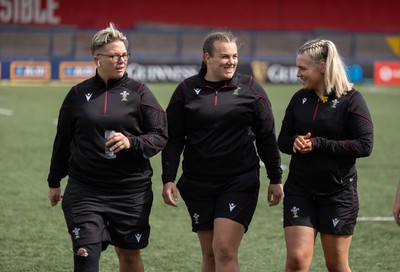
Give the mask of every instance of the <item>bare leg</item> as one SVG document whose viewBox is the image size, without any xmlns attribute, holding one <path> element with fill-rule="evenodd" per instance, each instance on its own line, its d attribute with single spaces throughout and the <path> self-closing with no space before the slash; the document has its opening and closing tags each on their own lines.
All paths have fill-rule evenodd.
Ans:
<svg viewBox="0 0 400 272">
<path fill-rule="evenodd" d="M 201 247 L 202 253 L 202 267 L 201 271 L 204 272 L 214 272 L 215 270 L 215 264 L 214 255 L 212 247 L 213 235 L 213 230 L 208 230 L 206 231 L 199 231 L 197 232 Z"/>
<path fill-rule="evenodd" d="M 349 264 L 349 252 L 352 236 L 350 235 L 337 235 L 321 234 L 321 240 L 324 253 L 325 257 L 325 261 L 328 271 L 333 272 L 350 272 L 351 270 Z"/>
<path fill-rule="evenodd" d="M 315 229 L 309 227 L 301 226 L 289 226 L 284 229 L 286 245 L 287 252 L 286 263 L 286 272 L 301 271 L 308 271 L 312 261 L 313 255 L 314 246 L 317 233 Z"/>
<path fill-rule="evenodd" d="M 131 250 L 115 247 L 115 250 L 117 254 L 119 261 L 119 271 L 122 272 L 144 272 L 144 265 L 141 257 L 140 250 Z"/>
<path fill-rule="evenodd" d="M 213 245 L 212 245 L 215 258 L 215 266 L 217 272 L 240 272 L 238 256 L 239 247 L 245 231 L 244 226 L 241 224 L 232 220 L 224 218 L 216 218 L 214 221 L 214 232 Z"/>
</svg>

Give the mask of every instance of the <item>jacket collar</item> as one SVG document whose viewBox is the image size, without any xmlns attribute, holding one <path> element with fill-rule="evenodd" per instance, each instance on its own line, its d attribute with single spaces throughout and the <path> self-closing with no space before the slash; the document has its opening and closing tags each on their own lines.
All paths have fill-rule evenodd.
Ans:
<svg viewBox="0 0 400 272">
<path fill-rule="evenodd" d="M 119 79 L 112 79 L 108 80 L 107 85 L 104 81 L 99 75 L 96 69 L 96 74 L 94 77 L 95 82 L 99 84 L 105 88 L 110 89 L 120 84 L 125 81 L 128 77 L 127 73 L 125 72 L 123 76 Z"/>
<path fill-rule="evenodd" d="M 234 75 L 231 79 L 225 81 L 224 88 L 231 88 L 236 89 L 238 85 L 238 79 L 236 71 Z M 204 87 L 205 86 L 210 86 L 210 82 L 205 80 L 205 76 L 207 72 L 207 67 L 202 67 L 199 72 L 198 74 L 200 79 L 200 85 Z"/>
</svg>

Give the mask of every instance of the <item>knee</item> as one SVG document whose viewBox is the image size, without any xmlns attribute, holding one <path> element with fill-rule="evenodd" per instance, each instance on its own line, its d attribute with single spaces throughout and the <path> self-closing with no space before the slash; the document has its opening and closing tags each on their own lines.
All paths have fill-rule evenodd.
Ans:
<svg viewBox="0 0 400 272">
<path fill-rule="evenodd" d="M 75 256 L 89 258 L 99 258 L 101 253 L 102 246 L 101 243 L 96 243 L 98 244 L 92 244 L 81 246 L 74 248 L 74 250 Z"/>
<path fill-rule="evenodd" d="M 140 250 L 128 250 L 115 247 L 115 250 L 117 255 L 120 262 L 127 263 L 136 263 L 140 261 L 141 261 L 141 257 Z"/>
<path fill-rule="evenodd" d="M 308 256 L 307 254 L 297 253 L 299 254 L 293 253 L 291 253 L 287 255 L 286 262 L 286 271 L 308 271 L 310 264 L 311 264 L 312 256 Z"/>
<path fill-rule="evenodd" d="M 236 250 L 230 246 L 225 244 L 219 244 L 219 245 L 214 247 L 214 255 L 216 259 L 220 262 L 229 262 L 237 259 L 237 250 Z"/>
<path fill-rule="evenodd" d="M 286 271 L 308 271 L 309 266 L 302 261 L 303 260 L 295 259 L 288 259 L 286 262 Z"/>
<path fill-rule="evenodd" d="M 79 257 L 90 258 L 99 258 L 99 257 L 101 254 L 101 244 L 91 244 L 89 245 L 81 246 L 74 249 L 75 256 Z"/>
<path fill-rule="evenodd" d="M 202 251 L 202 256 L 203 260 L 207 261 L 208 262 L 214 262 L 215 260 L 214 253 L 211 249 L 210 251 Z"/>
<path fill-rule="evenodd" d="M 76 271 L 94 271 L 98 271 L 100 255 L 101 255 L 101 243 L 97 244 L 95 244 L 83 246 L 78 247 L 74 249 L 74 266 Z"/>
<path fill-rule="evenodd" d="M 351 271 L 349 266 L 347 262 L 339 262 L 336 260 L 330 260 L 326 259 L 325 263 L 328 271 L 331 272 L 347 272 Z"/>
</svg>

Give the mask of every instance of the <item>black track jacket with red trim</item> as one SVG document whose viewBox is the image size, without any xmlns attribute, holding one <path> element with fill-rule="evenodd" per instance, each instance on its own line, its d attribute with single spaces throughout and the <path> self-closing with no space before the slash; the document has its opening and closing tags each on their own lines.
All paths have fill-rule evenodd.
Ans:
<svg viewBox="0 0 400 272">
<path fill-rule="evenodd" d="M 60 186 L 60 180 L 67 175 L 76 180 L 98 188 L 140 189 L 149 185 L 153 172 L 148 159 L 163 149 L 167 141 L 167 125 L 166 114 L 153 94 L 147 86 L 128 77 L 126 73 L 120 80 L 110 80 L 107 85 L 97 74 L 93 77 L 78 84 L 71 89 L 65 98 L 60 111 L 48 178 L 49 187 L 56 188 Z M 129 138 L 132 148 L 119 151 L 115 159 L 105 159 L 105 130 L 114 130 L 122 133 Z"/>
<path fill-rule="evenodd" d="M 373 146 L 373 126 L 370 113 L 366 103 L 361 93 L 353 89 L 338 98 L 332 93 L 326 102 L 322 102 L 313 90 L 302 89 L 294 94 L 286 110 L 278 140 L 278 144 L 281 151 L 291 155 L 290 167 L 287 182 L 294 182 L 308 192 L 321 195 L 339 191 L 351 182 L 357 182 L 356 158 L 365 157 L 371 154 Z M 292 149 L 294 140 L 299 135 L 305 135 L 310 131 L 313 150 L 307 154 L 293 153 Z"/>
<path fill-rule="evenodd" d="M 270 102 L 266 93 L 260 84 L 254 81 L 253 77 L 237 73 L 228 81 L 220 84 L 219 88 L 211 87 L 216 85 L 204 80 L 205 71 L 203 67 L 200 73 L 188 78 L 179 84 L 172 96 L 167 109 L 169 141 L 162 153 L 162 162 L 163 170 L 162 179 L 164 183 L 175 181 L 180 161 L 180 156 L 183 151 L 182 169 L 185 176 L 198 180 L 206 180 L 210 178 L 227 177 L 240 174 L 250 170 L 259 168 L 259 157 L 264 162 L 269 180 L 274 184 L 281 183 L 282 171 L 279 151 L 277 147 L 273 115 Z M 257 151 L 253 142 L 256 142 Z"/>
</svg>

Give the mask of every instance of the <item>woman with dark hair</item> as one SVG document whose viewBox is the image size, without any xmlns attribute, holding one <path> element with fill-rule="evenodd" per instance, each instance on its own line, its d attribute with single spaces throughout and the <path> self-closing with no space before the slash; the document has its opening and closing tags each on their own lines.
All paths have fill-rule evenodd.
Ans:
<svg viewBox="0 0 400 272">
<path fill-rule="evenodd" d="M 236 73 L 238 54 L 236 39 L 230 32 L 214 32 L 206 37 L 203 48 L 203 62 L 199 74 L 189 77 L 179 84 L 172 96 L 167 108 L 169 141 L 162 153 L 163 172 L 162 177 L 164 184 L 163 193 L 164 203 L 177 207 L 177 187 L 186 205 L 192 222 L 192 231 L 197 233 L 200 242 L 202 254 L 202 272 L 221 271 L 239 271 L 238 251 L 243 235 L 247 231 L 256 208 L 260 186 L 259 177 L 260 159 L 264 162 L 270 182 L 268 189 L 269 206 L 277 205 L 283 197 L 281 178 L 280 155 L 276 142 L 274 120 L 269 99 L 263 88 L 252 76 Z M 175 181 L 182 151 L 183 155 L 182 167 L 183 173 L 175 187 Z"/>
</svg>

